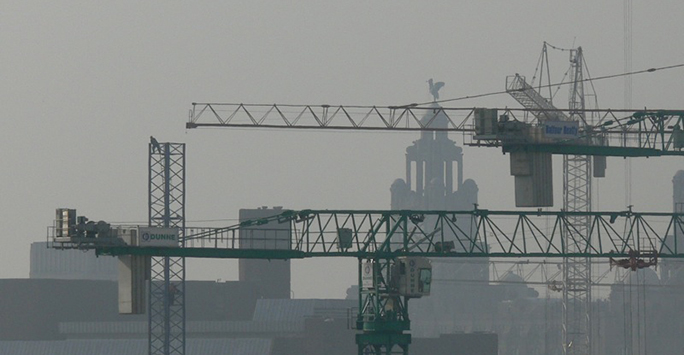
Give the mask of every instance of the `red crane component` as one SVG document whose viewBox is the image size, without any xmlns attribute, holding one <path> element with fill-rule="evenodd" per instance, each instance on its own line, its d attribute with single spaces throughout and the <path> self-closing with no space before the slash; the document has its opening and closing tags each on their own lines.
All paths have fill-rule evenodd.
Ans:
<svg viewBox="0 0 684 355">
<path fill-rule="evenodd" d="M 617 259 L 610 258 L 610 266 L 616 266 L 620 267 L 634 271 L 652 266 L 657 266 L 657 252 L 646 253 L 642 253 L 638 251 L 634 250 L 629 250 L 629 258 L 615 260 Z M 640 256 L 646 256 L 647 258 L 643 258 Z"/>
</svg>

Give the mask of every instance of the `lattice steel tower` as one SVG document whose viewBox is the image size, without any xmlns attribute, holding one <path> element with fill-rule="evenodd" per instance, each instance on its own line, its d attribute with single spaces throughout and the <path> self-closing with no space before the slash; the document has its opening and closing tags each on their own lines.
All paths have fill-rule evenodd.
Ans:
<svg viewBox="0 0 684 355">
<path fill-rule="evenodd" d="M 576 354 L 587 355 L 591 354 L 591 343 L 590 339 L 591 329 L 590 309 L 591 301 L 591 267 L 589 258 L 583 257 L 569 257 L 564 259 L 563 278 L 564 282 L 563 293 L 563 309 L 562 313 L 563 323 L 563 354 Z M 591 212 L 591 175 L 592 169 L 590 156 L 584 155 L 563 155 L 563 210 L 573 212 Z M 569 114 L 571 120 L 578 121 L 581 129 L 586 127 L 583 64 L 582 48 L 570 49 L 570 77 L 571 81 L 569 97 Z M 566 244 L 574 249 L 568 251 L 580 253 L 586 249 L 588 243 L 585 238 L 589 237 L 590 221 L 586 216 L 568 216 L 568 220 L 576 227 L 572 230 L 566 230 L 565 237 L 567 241 L 574 240 L 584 241 L 584 245 L 572 243 Z"/>
<path fill-rule="evenodd" d="M 584 84 L 585 63 L 581 47 L 574 49 L 563 49 L 544 43 L 538 66 L 540 77 L 539 87 L 541 90 L 544 73 L 551 89 L 548 67 L 547 47 L 569 52 L 570 56 L 569 82 L 569 107 L 567 116 L 553 106 L 551 90 L 548 99 L 544 97 L 531 85 L 526 83 L 524 78 L 516 74 L 513 80 L 507 80 L 507 91 L 521 104 L 528 109 L 539 121 L 578 121 L 580 131 L 586 131 L 593 117 L 586 117 L 586 98 Z M 562 345 L 564 354 L 572 354 L 591 355 L 591 319 L 590 315 L 591 295 L 591 269 L 590 260 L 585 257 L 563 258 L 563 276 Z M 591 199 L 592 157 L 585 155 L 563 155 L 563 210 L 571 212 L 591 212 Z M 589 243 L 590 220 L 585 216 L 568 216 L 568 221 L 573 228 L 564 230 L 564 238 L 572 253 L 583 253 Z M 605 157 L 594 157 L 596 171 L 593 175 L 601 178 L 605 172 Z M 588 146 L 588 141 L 576 143 Z"/>
<path fill-rule="evenodd" d="M 149 355 L 185 355 L 185 259 L 181 257 L 152 257 L 148 296 L 149 304 Z M 158 143 L 152 136 L 149 149 L 149 227 L 179 228 L 181 248 L 185 227 L 185 143 Z"/>
</svg>

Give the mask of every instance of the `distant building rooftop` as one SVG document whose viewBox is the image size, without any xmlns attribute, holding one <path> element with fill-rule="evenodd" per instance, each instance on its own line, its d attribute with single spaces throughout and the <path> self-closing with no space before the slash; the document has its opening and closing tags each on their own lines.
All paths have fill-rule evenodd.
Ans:
<svg viewBox="0 0 684 355">
<path fill-rule="evenodd" d="M 47 242 L 35 242 L 31 244 L 30 253 L 30 278 L 35 279 L 89 280 L 107 280 L 116 281 L 118 276 L 117 272 L 117 258 L 111 257 L 96 257 L 95 251 L 71 250 L 61 250 L 48 248 Z"/>
<path fill-rule="evenodd" d="M 79 339 L 77 340 L 51 341 L 0 341 L 0 354 L 61 355 L 90 355 L 94 354 L 103 355 L 146 355 L 148 351 L 147 339 L 121 339 L 113 340 L 109 339 L 85 340 Z M 187 339 L 186 344 L 187 354 L 218 355 L 225 355 L 230 348 L 230 354 L 237 355 L 261 355 L 270 353 L 272 340 L 268 339 Z"/>
</svg>

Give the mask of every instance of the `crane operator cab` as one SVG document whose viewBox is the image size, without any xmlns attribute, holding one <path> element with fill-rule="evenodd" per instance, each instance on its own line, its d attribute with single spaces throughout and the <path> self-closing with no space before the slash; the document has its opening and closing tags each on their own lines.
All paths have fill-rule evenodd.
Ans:
<svg viewBox="0 0 684 355">
<path fill-rule="evenodd" d="M 424 257 L 398 257 L 393 267 L 392 277 L 394 285 L 397 288 L 400 295 L 410 298 L 419 298 L 423 296 L 429 296 L 431 287 L 432 277 L 432 268 L 430 260 Z"/>
</svg>

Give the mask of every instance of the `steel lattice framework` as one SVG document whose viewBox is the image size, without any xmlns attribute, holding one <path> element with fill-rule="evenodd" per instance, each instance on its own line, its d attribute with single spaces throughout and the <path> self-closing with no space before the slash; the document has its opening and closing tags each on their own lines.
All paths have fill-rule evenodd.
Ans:
<svg viewBox="0 0 684 355">
<path fill-rule="evenodd" d="M 662 258 L 684 258 L 681 232 L 684 228 L 684 213 L 638 213 L 630 210 L 603 212 L 533 211 L 498 211 L 477 209 L 469 211 L 353 210 L 288 210 L 271 217 L 248 221 L 225 228 L 200 228 L 188 229 L 183 248 L 143 247 L 105 244 L 93 246 L 99 255 L 147 255 L 207 258 L 240 258 L 293 259 L 319 257 L 394 258 L 401 256 L 457 257 L 504 257 L 508 258 L 533 257 L 551 258 L 555 257 L 624 258 L 630 256 L 630 251 L 638 251 Z M 291 224 L 290 249 L 238 249 L 239 234 L 259 230 L 258 226 L 274 221 Z M 581 232 L 582 226 L 575 224 L 576 216 L 589 218 L 589 231 Z M 472 219 L 472 229 L 462 230 L 456 222 L 462 218 Z M 340 230 L 349 230 L 350 239 L 340 238 Z M 283 239 L 275 233 L 287 233 L 275 230 L 268 234 L 279 240 Z M 455 243 L 454 248 L 443 247 L 451 240 Z"/>
<path fill-rule="evenodd" d="M 591 344 L 590 340 L 591 328 L 591 316 L 590 312 L 591 298 L 591 263 L 589 258 L 582 256 L 565 258 L 563 268 L 563 310 L 562 314 L 563 320 L 563 349 L 565 354 L 580 354 L 584 355 L 591 354 Z M 564 208 L 570 211 L 591 211 L 591 157 L 584 155 L 565 155 L 563 159 L 564 181 Z M 577 232 L 581 235 L 588 235 L 590 228 L 590 219 L 585 216 L 572 217 L 573 224 L 577 226 Z M 574 245 L 576 250 L 580 250 L 585 246 L 581 244 Z"/>
<path fill-rule="evenodd" d="M 181 256 L 164 256 L 154 255 L 151 261 L 148 298 L 149 306 L 149 325 L 148 334 L 150 355 L 185 355 L 185 259 Z M 182 234 L 185 229 L 185 143 L 158 143 L 154 140 L 149 146 L 149 227 L 178 227 Z"/>
<path fill-rule="evenodd" d="M 563 352 L 567 354 L 592 355 L 591 344 L 591 260 L 586 257 L 569 257 L 564 259 L 563 278 L 563 300 L 562 319 Z M 591 182 L 592 176 L 591 157 L 587 155 L 563 155 L 563 208 L 568 211 L 577 212 L 590 212 L 592 208 L 592 195 Z M 589 126 L 585 112 L 585 104 L 582 47 L 570 50 L 571 74 L 572 83 L 569 98 L 570 119 L 578 122 L 580 126 L 585 128 Z M 577 232 L 581 235 L 589 235 L 590 227 L 590 219 L 585 216 L 572 216 L 573 223 L 577 228 Z M 582 250 L 584 244 L 574 244 L 576 251 Z"/>
<path fill-rule="evenodd" d="M 564 259 L 563 268 L 562 349 L 564 354 L 591 354 L 591 315 L 590 311 L 591 299 L 591 261 L 585 257 L 569 257 Z M 596 125 L 591 119 L 588 123 L 584 87 L 584 59 L 581 48 L 566 50 L 550 46 L 570 53 L 570 82 L 568 116 L 554 107 L 550 98 L 546 99 L 540 94 L 519 75 L 507 79 L 506 91 L 526 108 L 540 121 L 576 121 L 582 132 L 591 132 L 596 126 L 605 127 L 608 121 Z M 566 151 L 563 157 L 563 209 L 572 212 L 590 212 L 592 199 L 591 179 L 592 171 L 590 150 L 577 149 L 573 151 Z M 600 143 L 609 136 L 603 134 L 594 135 L 588 134 L 575 140 L 578 147 L 587 147 Z M 577 226 L 578 233 L 585 234 L 590 230 L 589 219 L 585 216 L 572 216 L 573 224 Z M 542 52 L 541 65 L 546 64 L 548 69 L 547 45 L 545 41 Z M 584 245 L 577 245 L 579 251 Z"/>
<path fill-rule="evenodd" d="M 567 120 L 568 118 L 564 112 L 555 107 L 551 101 L 545 98 L 536 90 L 531 85 L 527 83 L 524 77 L 517 74 L 516 75 L 507 77 L 506 87 L 506 91 L 524 107 L 530 109 L 530 113 L 535 117 L 544 120 Z M 546 52 L 546 46 L 544 46 L 544 55 Z"/>
<path fill-rule="evenodd" d="M 118 243 L 92 241 L 91 247 L 100 255 L 145 255 L 171 257 L 289 259 L 333 256 L 358 258 L 359 264 L 359 311 L 356 324 L 360 332 L 356 338 L 359 354 L 407 354 L 411 340 L 407 297 L 400 295 L 387 280 L 391 277 L 390 270 L 399 257 L 407 256 L 448 257 L 526 257 L 625 258 L 610 262 L 625 265 L 647 258 L 683 258 L 684 254 L 679 242 L 684 221 L 684 213 L 637 213 L 632 211 L 598 212 L 493 211 L 477 209 L 470 211 L 339 211 L 319 210 L 286 211 L 271 217 L 249 220 L 227 228 L 197 229 L 185 234 L 184 248 L 124 246 Z M 270 232 L 259 234 L 273 239 L 260 241 L 266 246 L 273 241 L 274 249 L 246 249 L 236 248 L 239 236 L 265 230 Z M 361 276 L 363 266 L 372 265 L 372 286 L 365 286 Z M 290 249 L 276 249 L 275 245 L 282 246 L 283 236 L 276 233 L 287 233 Z M 289 223 L 289 229 L 268 229 L 267 224 L 274 223 Z M 462 229 L 457 222 L 463 218 L 471 218 L 469 230 Z M 588 230 L 582 231 L 585 219 L 590 221 Z M 574 224 L 578 220 L 582 221 L 582 226 Z"/>
<path fill-rule="evenodd" d="M 589 304 L 591 298 L 589 258 L 593 256 L 592 235 L 595 231 L 591 215 L 585 214 L 591 211 L 590 156 L 639 156 L 684 155 L 683 112 L 659 110 L 646 111 L 614 110 L 592 110 L 592 115 L 597 117 L 596 121 L 586 122 L 583 86 L 582 55 L 580 49 L 571 51 L 571 59 L 574 63 L 569 110 L 558 110 L 517 75 L 507 82 L 506 91 L 525 106 L 523 110 L 443 108 L 435 103 L 426 105 L 414 104 L 384 107 L 372 106 L 205 104 L 193 103 L 187 128 L 210 127 L 247 127 L 309 129 L 396 130 L 428 130 L 461 132 L 465 145 L 501 147 L 504 152 L 538 152 L 564 155 L 564 212 L 567 223 L 560 225 L 561 248 L 550 253 L 565 258 L 563 297 L 564 301 L 564 353 L 591 354 L 588 338 L 590 333 Z M 379 250 L 371 251 L 374 241 L 374 224 L 367 229 L 371 239 L 352 254 L 360 259 L 369 257 L 387 268 L 398 255 L 441 256 L 455 235 L 459 250 L 469 251 L 469 256 L 492 255 L 488 240 L 469 240 L 472 231 L 451 231 L 444 235 L 443 226 L 431 226 L 432 233 L 417 233 L 422 239 L 414 241 L 415 227 L 409 234 L 407 218 L 416 226 L 420 214 L 403 218 L 405 224 L 392 230 L 411 236 L 412 245 L 407 244 L 405 236 L 402 248 L 395 250 L 385 243 Z M 406 354 L 411 338 L 403 339 L 402 317 L 391 321 L 395 333 L 364 333 L 358 336 L 359 353 L 391 353 L 396 345 Z M 312 246 L 307 227 L 307 240 L 300 239 L 287 254 L 291 257 L 307 257 L 317 253 L 321 255 L 350 255 L 352 241 L 337 240 L 337 250 L 325 247 L 325 235 L 316 236 L 313 248 L 324 246 L 323 251 L 298 248 Z M 548 120 L 581 120 L 576 138 L 555 139 L 543 133 Z M 360 305 L 360 318 L 370 316 L 387 321 L 386 315 L 378 314 L 375 298 L 392 299 L 390 291 L 378 296 L 361 288 L 360 298 L 369 301 Z M 620 251 L 642 250 L 636 245 L 620 249 L 616 238 L 609 238 L 615 248 L 603 256 Z M 202 244 L 220 244 L 218 233 L 213 240 L 200 237 L 195 239 Z M 535 239 L 538 245 L 553 245 L 552 238 L 545 241 Z M 421 244 L 440 235 L 441 239 L 427 246 Z M 248 257 L 273 257 L 273 253 L 257 254 Z M 514 255 L 511 249 L 501 251 L 504 256 Z M 648 253 L 657 255 L 656 242 Z M 500 247 L 506 243 L 502 239 L 496 239 Z M 383 278 L 381 269 L 374 277 Z M 450 249 L 446 256 L 457 256 Z M 393 305 L 402 304 L 397 300 L 392 300 Z M 466 249 L 476 244 L 480 248 Z"/>
<path fill-rule="evenodd" d="M 389 282 L 391 278 L 391 271 L 397 259 L 373 259 L 367 262 L 359 261 L 359 310 L 356 323 L 356 329 L 363 331 L 355 336 L 359 354 L 398 354 L 407 355 L 411 341 L 411 335 L 403 332 L 411 330 L 408 309 L 408 298 L 400 296 L 396 289 Z M 372 275 L 371 285 L 365 285 L 362 274 L 365 267 L 369 268 Z"/>
<path fill-rule="evenodd" d="M 476 108 L 453 108 L 414 104 L 399 106 L 355 106 L 211 103 L 193 103 L 189 121 L 185 124 L 188 129 L 213 127 L 236 128 L 242 127 L 259 128 L 419 131 L 423 130 L 461 132 L 465 145 L 502 147 L 504 152 L 515 151 L 546 152 L 557 154 L 565 154 L 634 157 L 673 155 L 683 155 L 684 137 L 682 133 L 684 110 L 622 110 L 606 109 L 582 110 L 597 117 L 592 125 L 581 126 L 577 139 L 556 140 L 552 141 L 526 137 L 524 132 L 502 130 L 495 136 L 476 136 L 475 129 Z M 570 116 L 570 110 L 535 108 L 520 109 L 496 108 L 500 115 L 512 122 L 523 122 L 536 127 L 541 123 L 539 118 L 527 113 L 535 113 L 545 118 L 550 112 L 559 117 Z M 530 91 L 529 85 L 521 89 L 511 83 L 511 93 Z M 441 117 L 446 118 L 446 128 L 436 118 Z M 428 119 L 420 121 L 426 114 Z"/>
</svg>

